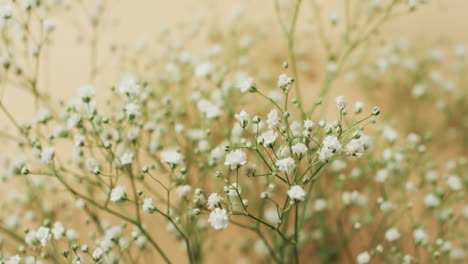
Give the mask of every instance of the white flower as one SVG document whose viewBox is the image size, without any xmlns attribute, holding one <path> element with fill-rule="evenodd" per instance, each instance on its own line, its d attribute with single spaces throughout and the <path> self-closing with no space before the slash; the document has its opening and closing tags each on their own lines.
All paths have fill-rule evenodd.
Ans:
<svg viewBox="0 0 468 264">
<path fill-rule="evenodd" d="M 397 140 L 398 136 L 397 132 L 392 128 L 388 126 L 386 126 L 383 130 L 383 136 L 391 143 L 395 142 Z"/>
<path fill-rule="evenodd" d="M 209 217 L 208 222 L 212 225 L 215 230 L 218 230 L 227 228 L 229 221 L 229 219 L 227 215 L 226 209 L 215 208 L 215 210 L 211 212 Z"/>
<path fill-rule="evenodd" d="M 277 166 L 279 171 L 285 173 L 292 173 L 296 166 L 295 160 L 290 157 L 286 157 L 288 158 L 281 159 L 276 161 L 276 166 Z"/>
<path fill-rule="evenodd" d="M 218 104 L 215 104 L 207 100 L 203 99 L 197 102 L 197 107 L 200 112 L 204 114 L 206 118 L 211 119 L 217 118 L 218 117 L 222 114 L 222 110 Z"/>
<path fill-rule="evenodd" d="M 79 147 L 83 145 L 85 140 L 86 139 L 84 135 L 78 134 L 77 133 L 74 137 L 74 143 L 75 147 Z"/>
<path fill-rule="evenodd" d="M 416 229 L 413 233 L 414 241 L 415 239 L 416 243 L 426 244 L 428 241 L 428 237 L 425 231 L 424 230 L 419 228 L 420 229 Z"/>
<path fill-rule="evenodd" d="M 390 228 L 390 229 L 386 231 L 385 236 L 386 239 L 391 242 L 399 239 L 401 235 L 400 234 L 397 228 Z"/>
<path fill-rule="evenodd" d="M 242 93 L 244 93 L 250 90 L 251 89 L 255 89 L 255 85 L 253 81 L 253 78 L 249 77 L 248 77 L 244 79 L 240 81 L 239 80 L 238 86 Z"/>
<path fill-rule="evenodd" d="M 56 24 L 53 20 L 49 19 L 44 19 L 42 22 L 42 24 L 44 32 L 49 33 L 53 31 L 54 31 Z"/>
<path fill-rule="evenodd" d="M 51 162 L 54 157 L 55 153 L 55 147 L 49 147 L 42 150 L 40 157 L 42 162 L 47 164 Z"/>
<path fill-rule="evenodd" d="M 181 185 L 183 186 L 178 186 L 176 189 L 176 193 L 177 193 L 180 198 L 181 196 L 181 198 L 186 196 L 189 191 L 191 190 L 191 186 L 189 185 Z"/>
<path fill-rule="evenodd" d="M 314 203 L 314 210 L 318 212 L 323 211 L 325 208 L 326 210 L 327 205 L 327 201 L 323 199 L 317 199 Z"/>
<path fill-rule="evenodd" d="M 12 17 L 13 10 L 10 4 L 2 3 L 0 5 L 0 19 L 6 20 Z"/>
<path fill-rule="evenodd" d="M 436 171 L 432 170 L 428 171 L 427 171 L 425 175 L 425 180 L 429 182 L 433 182 L 437 181 L 438 177 L 438 173 Z"/>
<path fill-rule="evenodd" d="M 302 133 L 301 128 L 302 130 L 300 123 L 296 121 L 293 121 L 290 126 L 290 128 L 291 132 L 294 137 L 299 137 Z"/>
<path fill-rule="evenodd" d="M 36 115 L 36 116 L 35 120 L 40 123 L 44 123 L 51 119 L 53 117 L 48 109 L 39 109 Z"/>
<path fill-rule="evenodd" d="M 127 116 L 127 117 L 132 118 L 139 116 L 141 113 L 140 114 L 140 109 L 139 105 L 138 105 L 134 103 L 128 103 L 130 104 L 126 104 L 124 110 Z"/>
<path fill-rule="evenodd" d="M 322 146 L 328 148 L 337 152 L 338 152 L 341 150 L 342 146 L 337 137 L 335 136 L 326 136 L 322 143 Z"/>
<path fill-rule="evenodd" d="M 304 128 L 309 131 L 311 131 L 315 124 L 314 123 L 314 122 L 308 119 L 306 120 L 304 120 Z"/>
<path fill-rule="evenodd" d="M 461 189 L 462 189 L 462 183 L 459 177 L 454 175 L 449 175 L 447 179 L 447 184 L 449 188 L 453 191 L 457 191 Z"/>
<path fill-rule="evenodd" d="M 67 229 L 66 235 L 67 239 L 72 241 L 76 241 L 79 237 L 79 233 L 75 230 L 73 229 L 69 229 L 68 231 Z"/>
<path fill-rule="evenodd" d="M 235 119 L 238 120 L 241 127 L 244 128 L 247 126 L 250 116 L 248 113 L 243 110 L 238 114 L 235 114 Z"/>
<path fill-rule="evenodd" d="M 361 140 L 357 139 L 352 139 L 345 147 L 345 152 L 346 154 L 355 156 L 360 157 L 362 156 L 364 151 L 364 147 Z"/>
<path fill-rule="evenodd" d="M 347 104 L 347 103 L 344 98 L 344 96 L 339 96 L 334 99 L 336 106 L 337 107 L 339 111 L 343 111 L 345 108 Z"/>
<path fill-rule="evenodd" d="M 127 196 L 126 195 L 126 187 L 124 186 L 116 186 L 116 187 L 112 189 L 111 193 L 110 200 L 115 203 L 121 201 L 125 200 Z"/>
<path fill-rule="evenodd" d="M 436 207 L 440 205 L 440 201 L 438 197 L 435 195 L 431 193 L 428 193 L 424 198 L 424 204 L 428 207 L 433 208 L 431 207 Z"/>
<path fill-rule="evenodd" d="M 287 86 L 291 85 L 294 81 L 294 79 L 290 77 L 283 73 L 283 74 L 280 75 L 278 79 L 278 87 L 284 90 Z"/>
<path fill-rule="evenodd" d="M 268 128 L 271 129 L 272 129 L 279 126 L 280 124 L 281 119 L 279 116 L 278 110 L 276 109 L 274 109 L 269 112 L 267 120 Z"/>
<path fill-rule="evenodd" d="M 224 165 L 230 165 L 232 170 L 234 170 L 238 169 L 241 165 L 245 165 L 246 163 L 246 159 L 247 159 L 246 155 L 242 150 L 238 149 L 237 150 L 229 152 L 226 156 L 226 159 Z"/>
<path fill-rule="evenodd" d="M 364 106 L 364 103 L 359 101 L 355 103 L 354 107 L 354 111 L 356 114 L 361 113 Z"/>
<path fill-rule="evenodd" d="M 104 251 L 99 247 L 97 247 L 94 251 L 92 255 L 92 257 L 95 262 L 99 261 L 102 257 L 104 253 Z"/>
<path fill-rule="evenodd" d="M 370 254 L 366 251 L 362 253 L 361 253 L 357 256 L 357 260 L 358 264 L 365 264 L 369 263 L 371 258 Z"/>
<path fill-rule="evenodd" d="M 77 126 L 80 122 L 81 120 L 81 116 L 78 114 L 73 114 L 68 118 L 67 125 L 68 129 L 72 129 Z"/>
<path fill-rule="evenodd" d="M 155 210 L 155 205 L 152 199 L 153 198 L 145 198 L 143 202 L 142 208 L 145 213 L 150 214 L 154 212 Z"/>
<path fill-rule="evenodd" d="M 216 193 L 212 193 L 208 198 L 207 204 L 209 209 L 212 209 L 218 206 L 218 205 L 223 199 L 220 195 Z"/>
<path fill-rule="evenodd" d="M 51 236 L 50 229 L 46 227 L 40 227 L 36 232 L 36 237 L 37 239 L 43 247 L 46 247 L 47 243 L 51 238 Z"/>
<path fill-rule="evenodd" d="M 51 231 L 55 239 L 57 240 L 61 239 L 65 232 L 65 230 L 61 222 L 55 222 Z"/>
<path fill-rule="evenodd" d="M 306 145 L 302 143 L 298 143 L 294 145 L 291 148 L 294 154 L 301 158 L 302 157 L 304 156 L 308 149 Z"/>
<path fill-rule="evenodd" d="M 8 260 L 6 260 L 5 264 L 19 264 L 21 260 L 21 256 L 20 258 L 19 255 L 16 255 L 9 257 Z"/>
<path fill-rule="evenodd" d="M 224 187 L 224 191 L 226 192 L 228 196 L 233 197 L 235 197 L 241 194 L 242 192 L 242 190 L 240 186 L 238 188 L 236 183 L 234 183 L 232 184 Z"/>
<path fill-rule="evenodd" d="M 202 62 L 198 64 L 195 69 L 195 75 L 198 77 L 206 77 L 210 75 L 213 71 L 213 64 L 210 62 Z"/>
<path fill-rule="evenodd" d="M 319 151 L 319 160 L 323 162 L 325 162 L 329 160 L 334 154 L 335 153 L 339 153 L 341 150 L 342 146 L 337 137 L 335 136 L 330 136 L 332 135 L 325 137 L 325 139 L 323 140 L 321 149 Z"/>
<path fill-rule="evenodd" d="M 89 102 L 95 95 L 95 90 L 93 86 L 91 85 L 84 85 L 80 87 L 79 87 L 77 92 L 79 97 L 85 102 Z"/>
<path fill-rule="evenodd" d="M 323 162 L 325 162 L 329 160 L 333 155 L 334 153 L 332 149 L 326 148 L 321 148 L 318 153 L 319 155 L 319 160 Z"/>
<path fill-rule="evenodd" d="M 300 186 L 296 185 L 290 188 L 287 193 L 290 198 L 297 201 L 304 201 L 306 193 Z"/>
<path fill-rule="evenodd" d="M 274 145 L 274 143 L 278 135 L 276 132 L 270 129 L 270 130 L 267 131 L 263 133 L 262 134 L 261 136 L 263 140 L 263 145 L 264 147 L 268 147 Z"/>
<path fill-rule="evenodd" d="M 133 160 L 133 156 L 134 156 L 132 152 L 127 152 L 123 154 L 120 159 L 121 165 L 121 166 L 130 165 L 132 164 Z"/>
<path fill-rule="evenodd" d="M 124 95 L 129 96 L 135 96 L 139 94 L 140 92 L 140 86 L 137 82 L 136 78 L 132 76 L 123 76 L 120 80 L 119 88 L 119 92 Z"/>
<path fill-rule="evenodd" d="M 389 171 L 386 169 L 382 169 L 378 171 L 377 170 L 376 176 L 375 178 L 377 182 L 381 183 L 386 182 L 384 181 L 388 178 L 389 174 Z"/>
<path fill-rule="evenodd" d="M 161 161 L 164 162 L 171 164 L 180 164 L 184 158 L 182 154 L 181 154 L 175 149 L 169 149 L 161 152 Z"/>
<path fill-rule="evenodd" d="M 96 159 L 92 158 L 88 158 L 86 161 L 86 168 L 91 172 L 95 174 L 99 174 L 100 172 L 100 165 L 98 161 Z"/>
</svg>

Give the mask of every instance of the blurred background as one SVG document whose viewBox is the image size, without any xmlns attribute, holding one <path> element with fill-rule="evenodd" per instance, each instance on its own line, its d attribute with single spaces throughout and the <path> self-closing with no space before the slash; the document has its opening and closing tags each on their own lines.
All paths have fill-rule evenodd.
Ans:
<svg viewBox="0 0 468 264">
<path fill-rule="evenodd" d="M 287 43 L 282 34 L 275 11 L 274 1 L 268 0 L 175 0 L 171 1 L 149 0 L 113 0 L 105 10 L 106 27 L 98 32 L 99 40 L 96 44 L 97 63 L 99 71 L 95 78 L 90 78 L 91 50 L 83 36 L 91 31 L 85 27 L 76 27 L 87 15 L 88 11 L 84 5 L 81 16 L 78 9 L 71 15 L 65 12 L 51 18 L 56 22 L 56 28 L 45 54 L 39 80 L 39 90 L 48 93 L 57 102 L 75 96 L 77 87 L 91 82 L 97 88 L 97 102 L 105 102 L 108 87 L 114 84 L 122 72 L 132 71 L 131 67 L 121 69 L 119 63 L 124 57 L 121 52 L 118 57 L 110 51 L 116 47 L 125 50 L 130 54 L 136 53 L 141 60 L 152 56 L 152 50 L 164 51 L 167 40 L 202 51 L 217 43 L 224 43 L 226 34 L 232 27 L 232 16 L 242 12 L 241 24 L 246 35 L 265 34 L 256 54 L 250 54 L 256 65 L 262 65 L 267 72 L 271 67 L 278 71 L 282 62 L 288 60 Z M 467 18 L 468 0 L 432 0 L 429 4 L 421 5 L 412 12 L 401 10 L 380 28 L 379 32 L 370 41 L 380 48 L 403 39 L 408 43 L 422 43 L 415 46 L 431 50 L 436 47 L 449 57 L 458 45 L 468 45 L 468 23 Z M 432 110 L 409 99 L 417 82 L 409 84 L 395 83 L 376 77 L 368 79 L 356 77 L 357 81 L 353 83 L 347 82 L 345 72 L 333 84 L 327 100 L 343 94 L 350 102 L 361 100 L 371 107 L 379 105 L 386 120 L 394 121 L 394 114 L 407 120 L 403 127 L 409 130 L 424 130 L 429 127 L 447 125 L 441 116 L 430 114 Z M 298 18 L 295 46 L 298 55 L 299 75 L 304 104 L 311 106 L 316 99 L 323 80 L 323 72 L 327 64 L 327 58 L 317 36 L 316 17 L 309 1 L 304 0 Z M 2 103 L 20 120 L 31 121 L 35 115 L 33 99 L 30 93 L 16 89 L 12 85 L 1 88 Z M 188 28 L 198 21 L 204 21 L 211 27 L 202 33 L 207 36 L 203 42 L 188 42 L 186 38 L 179 38 L 183 28 Z M 343 13 L 343 1 L 321 0 L 321 13 L 325 19 L 335 13 Z M 442 151 L 450 153 L 457 152 L 464 153 L 464 144 L 455 144 L 455 138 L 466 138 L 465 127 L 453 137 L 447 137 L 450 146 Z M 364 49 L 359 53 L 370 56 L 368 60 L 360 66 L 369 67 L 382 64 L 378 50 Z M 221 238 L 244 231 L 234 227 L 219 234 L 221 243 L 217 246 L 229 250 L 230 242 Z M 463 93 L 467 92 L 467 82 L 456 82 L 455 89 Z M 414 58 L 426 51 L 408 48 L 405 52 Z M 334 33 L 339 27 L 327 30 L 330 39 L 339 40 L 339 35 Z M 418 116 L 424 115 L 421 122 L 415 122 L 411 113 L 421 108 Z M 457 127 L 467 120 L 451 118 L 449 123 Z M 219 263 L 219 256 L 207 254 L 208 262 Z M 4 115 L 0 115 L 0 127 L 10 126 Z M 158 39 L 162 30 L 168 32 L 163 42 Z M 237 263 L 236 259 L 223 258 L 222 263 Z M 179 260 L 175 254 L 174 263 L 183 263 L 185 256 L 181 255 Z M 162 231 L 161 236 L 173 241 L 171 236 Z M 165 247 L 169 249 L 175 243 L 168 243 Z"/>
</svg>

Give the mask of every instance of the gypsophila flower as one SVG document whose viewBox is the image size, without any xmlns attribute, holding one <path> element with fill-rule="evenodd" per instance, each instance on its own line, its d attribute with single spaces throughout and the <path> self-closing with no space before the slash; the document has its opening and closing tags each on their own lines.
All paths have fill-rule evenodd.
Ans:
<svg viewBox="0 0 468 264">
<path fill-rule="evenodd" d="M 227 215 L 226 209 L 215 208 L 215 210 L 211 212 L 209 217 L 208 220 L 208 221 L 212 226 L 215 230 L 226 229 L 229 223 L 229 219 Z"/>
<path fill-rule="evenodd" d="M 287 193 L 290 198 L 297 201 L 304 201 L 306 193 L 300 186 L 296 185 L 295 186 L 291 186 Z"/>
<path fill-rule="evenodd" d="M 290 77 L 283 73 L 279 76 L 277 84 L 279 88 L 283 89 L 283 90 L 285 89 L 294 82 L 294 79 Z"/>
<path fill-rule="evenodd" d="M 203 99 L 197 102 L 197 107 L 199 111 L 205 115 L 205 117 L 209 119 L 213 119 L 218 117 L 222 114 L 222 110 L 220 106 L 220 105 L 213 103 L 212 102 L 208 100 Z"/>
<path fill-rule="evenodd" d="M 210 62 L 205 61 L 198 64 L 195 69 L 195 75 L 198 77 L 207 77 L 212 74 L 214 67 L 212 63 Z"/>
<path fill-rule="evenodd" d="M 19 255 L 15 255 L 10 257 L 6 260 L 5 264 L 19 264 L 21 261 L 21 257 Z"/>
<path fill-rule="evenodd" d="M 304 128 L 309 131 L 311 131 L 315 124 L 314 123 L 314 122 L 308 119 L 306 120 L 304 120 Z"/>
<path fill-rule="evenodd" d="M 246 112 L 243 109 L 239 114 L 235 114 L 235 119 L 238 120 L 239 123 L 242 128 L 245 128 L 247 125 L 249 121 L 250 115 Z"/>
<path fill-rule="evenodd" d="M 124 110 L 128 118 L 129 117 L 131 119 L 136 117 L 140 115 L 140 106 L 134 103 L 130 103 L 126 105 L 125 106 Z"/>
<path fill-rule="evenodd" d="M 230 166 L 232 170 L 236 170 L 237 169 L 241 166 L 246 164 L 246 162 L 247 158 L 245 153 L 242 150 L 238 149 L 237 150 L 229 152 L 226 156 L 226 159 L 224 165 Z"/>
<path fill-rule="evenodd" d="M 212 209 L 216 207 L 220 204 L 223 199 L 220 195 L 216 193 L 212 193 L 208 198 L 207 204 L 209 209 Z"/>
<path fill-rule="evenodd" d="M 343 111 L 345 108 L 347 104 L 347 103 L 344 98 L 344 96 L 339 96 L 334 99 L 336 106 L 337 107 L 339 111 Z"/>
<path fill-rule="evenodd" d="M 365 264 L 369 263 L 371 258 L 370 254 L 366 251 L 361 253 L 357 256 L 357 260 L 358 264 Z"/>
<path fill-rule="evenodd" d="M 269 130 L 277 127 L 280 125 L 281 119 L 280 117 L 277 109 L 274 109 L 269 112 L 267 122 Z"/>
<path fill-rule="evenodd" d="M 301 143 L 297 143 L 291 147 L 293 153 L 299 157 L 300 158 L 302 158 L 308 150 L 307 146 L 305 144 Z"/>
<path fill-rule="evenodd" d="M 286 157 L 288 158 L 281 159 L 276 161 L 276 166 L 277 166 L 279 171 L 288 174 L 293 172 L 296 167 L 296 164 L 295 160 L 290 157 Z"/>
<path fill-rule="evenodd" d="M 178 186 L 176 189 L 176 193 L 177 193 L 180 198 L 181 196 L 181 198 L 186 196 L 189 191 L 191 190 L 191 186 L 189 185 L 181 185 L 183 186 Z"/>
<path fill-rule="evenodd" d="M 125 152 L 120 158 L 120 165 L 122 166 L 131 165 L 133 161 L 133 156 L 135 155 L 131 152 Z"/>
<path fill-rule="evenodd" d="M 53 159 L 55 154 L 55 147 L 47 147 L 49 148 L 45 148 L 41 153 L 40 157 L 42 162 L 46 164 L 50 163 Z"/>
<path fill-rule="evenodd" d="M 97 247 L 93 252 L 92 256 L 93 260 L 93 261 L 98 262 L 102 257 L 104 253 L 104 251 L 99 247 Z"/>
<path fill-rule="evenodd" d="M 123 76 L 120 81 L 119 88 L 118 88 L 120 93 L 124 95 L 132 97 L 137 95 L 140 94 L 140 86 L 137 82 L 136 78 L 132 76 Z"/>
<path fill-rule="evenodd" d="M 0 6 L 0 18 L 4 20 L 6 20 L 12 17 L 13 10 L 12 9 L 11 5 L 6 3 L 1 3 Z"/>
<path fill-rule="evenodd" d="M 117 202 L 126 200 L 127 196 L 125 190 L 126 192 L 126 187 L 124 186 L 116 186 L 116 187 L 112 189 L 111 193 L 110 200 L 115 203 Z"/>
<path fill-rule="evenodd" d="M 181 163 L 183 159 L 184 158 L 182 154 L 181 154 L 175 149 L 168 149 L 161 152 L 161 161 L 167 163 L 177 165 Z"/>
<path fill-rule="evenodd" d="M 60 240 L 63 236 L 65 234 L 65 230 L 61 222 L 55 222 L 51 231 L 55 240 Z"/>
<path fill-rule="evenodd" d="M 36 119 L 35 117 L 36 122 L 43 123 L 45 123 L 53 117 L 48 109 L 39 109 L 36 115 Z"/>
<path fill-rule="evenodd" d="M 438 197 L 432 193 L 430 193 L 424 196 L 424 203 L 427 207 L 431 208 L 436 207 L 440 205 L 440 201 Z"/>
<path fill-rule="evenodd" d="M 425 231 L 424 230 L 419 228 L 420 229 L 416 229 L 413 233 L 414 241 L 415 239 L 416 243 L 426 244 L 428 241 L 428 237 Z"/>
<path fill-rule="evenodd" d="M 276 139 L 278 135 L 276 132 L 270 129 L 271 130 L 265 131 L 267 132 L 262 133 L 261 137 L 263 141 L 263 145 L 264 147 L 268 147 L 273 146 Z"/>
<path fill-rule="evenodd" d="M 40 227 L 36 232 L 36 237 L 37 239 L 43 247 L 46 247 L 47 243 L 51 238 L 51 236 L 50 229 L 46 227 Z"/>
<path fill-rule="evenodd" d="M 86 161 L 86 168 L 91 172 L 95 174 L 99 174 L 100 172 L 100 166 L 99 162 L 95 159 L 91 158 L 88 158 Z"/>
<path fill-rule="evenodd" d="M 462 183 L 459 177 L 454 175 L 451 175 L 447 177 L 447 184 L 450 190 L 455 191 L 461 190 L 463 186 L 462 187 Z"/>
<path fill-rule="evenodd" d="M 95 90 L 93 86 L 91 85 L 84 85 L 78 88 L 78 96 L 85 102 L 89 102 L 95 95 Z"/>
<path fill-rule="evenodd" d="M 357 139 L 352 139 L 345 147 L 345 153 L 349 155 L 360 157 L 363 155 L 364 149 L 363 145 L 361 140 Z"/>
<path fill-rule="evenodd" d="M 354 107 L 354 111 L 356 114 L 361 113 L 364 106 L 364 103 L 359 101 L 355 103 Z"/>
<path fill-rule="evenodd" d="M 56 24 L 53 20 L 49 19 L 44 19 L 42 22 L 43 30 L 44 32 L 49 33 L 55 30 Z"/>
<path fill-rule="evenodd" d="M 156 209 L 153 201 L 152 198 L 145 198 L 143 202 L 142 208 L 145 213 L 150 214 L 154 212 L 155 210 Z"/>
<path fill-rule="evenodd" d="M 244 93 L 250 90 L 250 91 L 254 91 L 256 90 L 255 85 L 253 81 L 253 78 L 249 77 L 248 77 L 239 82 L 239 89 L 240 89 L 242 93 Z"/>
<path fill-rule="evenodd" d="M 400 237 L 401 236 L 397 228 L 393 227 L 393 228 L 388 229 L 385 234 L 385 238 L 390 242 L 392 242 L 398 240 Z"/>
<path fill-rule="evenodd" d="M 234 183 L 228 186 L 225 186 L 224 189 L 228 196 L 232 197 L 236 197 L 242 193 L 242 190 L 240 186 L 238 187 L 236 183 Z"/>
</svg>

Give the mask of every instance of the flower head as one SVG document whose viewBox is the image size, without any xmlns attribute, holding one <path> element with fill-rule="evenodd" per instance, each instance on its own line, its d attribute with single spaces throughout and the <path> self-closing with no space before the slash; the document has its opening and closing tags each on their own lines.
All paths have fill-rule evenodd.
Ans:
<svg viewBox="0 0 468 264">
<path fill-rule="evenodd" d="M 290 198 L 297 201 L 304 201 L 306 193 L 299 185 L 295 185 L 290 188 L 287 193 Z"/>
<path fill-rule="evenodd" d="M 229 152 L 226 156 L 225 165 L 230 165 L 232 170 L 236 170 L 237 169 L 241 166 L 246 164 L 246 159 L 247 161 L 246 155 L 242 150 L 238 149 L 237 150 Z"/>
<path fill-rule="evenodd" d="M 215 208 L 215 210 L 211 212 L 209 217 L 208 221 L 216 231 L 217 230 L 228 228 L 227 227 L 229 223 L 229 219 L 227 215 L 226 209 Z"/>
<path fill-rule="evenodd" d="M 110 200 L 115 203 L 117 202 L 126 200 L 127 196 L 126 195 L 126 187 L 124 186 L 116 186 L 116 187 L 112 189 L 111 193 Z"/>
<path fill-rule="evenodd" d="M 208 198 L 207 204 L 209 209 L 212 209 L 218 206 L 223 199 L 218 193 L 212 193 Z"/>
</svg>

